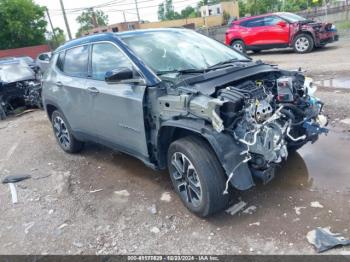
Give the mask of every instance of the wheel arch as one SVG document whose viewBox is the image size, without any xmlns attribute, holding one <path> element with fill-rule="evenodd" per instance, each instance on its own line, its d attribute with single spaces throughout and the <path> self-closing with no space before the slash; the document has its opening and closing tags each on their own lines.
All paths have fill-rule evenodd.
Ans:
<svg viewBox="0 0 350 262">
<path fill-rule="evenodd" d="M 235 41 L 241 41 L 246 45 L 244 40 L 242 38 L 236 37 L 232 39 L 231 38 L 230 45 L 231 47 L 233 43 Z"/>
<path fill-rule="evenodd" d="M 311 36 L 314 42 L 314 46 L 315 44 L 316 37 L 315 34 L 313 32 L 306 30 L 301 30 L 297 31 L 293 37 L 293 41 L 291 43 L 293 46 L 296 39 L 299 35 L 305 34 Z"/>
<path fill-rule="evenodd" d="M 158 132 L 157 138 L 158 158 L 158 165 L 161 170 L 167 168 L 167 155 L 168 149 L 171 143 L 176 140 L 183 137 L 192 135 L 204 140 L 213 151 L 224 169 L 228 177 L 236 165 L 244 159 L 240 154 L 245 149 L 236 142 L 233 137 L 227 134 L 217 132 L 210 126 L 206 125 L 204 121 L 200 121 L 185 119 L 181 119 L 179 120 L 169 120 L 164 122 Z M 250 170 L 247 164 L 245 163 L 239 166 L 237 173 L 231 181 L 231 184 L 236 188 L 240 190 L 246 190 L 254 186 L 254 184 Z"/>
</svg>

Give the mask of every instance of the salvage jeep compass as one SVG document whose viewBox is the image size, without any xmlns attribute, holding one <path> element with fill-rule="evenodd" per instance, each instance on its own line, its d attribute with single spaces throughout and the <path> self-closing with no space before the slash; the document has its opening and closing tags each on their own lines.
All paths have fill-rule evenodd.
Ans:
<svg viewBox="0 0 350 262">
<path fill-rule="evenodd" d="M 299 71 L 285 71 L 259 61 L 255 62 L 223 44 L 187 29 L 157 29 L 114 34 L 107 33 L 86 37 L 69 42 L 57 49 L 45 74 L 43 85 L 43 102 L 58 142 L 62 149 L 71 154 L 81 150 L 84 142 L 94 141 L 137 157 L 153 169 L 168 169 L 176 192 L 189 210 L 203 217 L 227 208 L 232 190 L 246 190 L 255 185 L 255 177 L 266 183 L 273 179 L 276 166 L 288 157 L 288 151 L 297 149 L 310 141 L 315 143 L 320 133 L 328 131 L 323 126 L 327 121 L 321 114 L 322 102 L 311 95 L 312 86 Z"/>
</svg>

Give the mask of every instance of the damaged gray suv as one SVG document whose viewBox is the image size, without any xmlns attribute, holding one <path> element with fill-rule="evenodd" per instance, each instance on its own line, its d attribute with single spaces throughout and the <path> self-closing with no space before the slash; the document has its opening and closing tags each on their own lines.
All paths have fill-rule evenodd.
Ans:
<svg viewBox="0 0 350 262">
<path fill-rule="evenodd" d="M 85 141 L 93 141 L 137 157 L 150 167 L 156 169 L 168 169 L 175 190 L 188 209 L 202 218 L 227 208 L 231 193 L 236 190 L 247 190 L 255 185 L 256 178 L 267 184 L 273 177 L 276 166 L 286 159 L 290 150 L 296 150 L 308 142 L 315 142 L 320 134 L 328 131 L 324 126 L 328 120 L 321 114 L 323 103 L 312 95 L 312 83 L 298 71 L 285 71 L 259 61 L 255 62 L 244 55 L 216 41 L 190 30 L 182 29 L 157 29 L 114 34 L 108 33 L 86 37 L 68 42 L 55 51 L 49 68 L 45 74 L 43 84 L 43 102 L 58 142 L 62 149 L 69 153 L 80 152 Z"/>
</svg>

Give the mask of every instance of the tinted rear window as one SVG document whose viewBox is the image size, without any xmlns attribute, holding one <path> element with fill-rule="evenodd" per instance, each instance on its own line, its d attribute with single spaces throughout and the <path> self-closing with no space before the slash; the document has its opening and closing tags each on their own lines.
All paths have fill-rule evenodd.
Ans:
<svg viewBox="0 0 350 262">
<path fill-rule="evenodd" d="M 247 20 L 241 22 L 240 25 L 244 27 L 250 27 L 248 28 L 255 27 L 264 26 L 264 17 L 260 17 L 262 18 L 255 18 Z"/>
<path fill-rule="evenodd" d="M 66 51 L 66 53 L 64 61 L 63 72 L 64 72 L 69 75 L 79 77 L 83 77 L 87 76 L 88 68 L 89 47 L 86 45 L 87 46 L 82 46 L 73 48 Z"/>
</svg>

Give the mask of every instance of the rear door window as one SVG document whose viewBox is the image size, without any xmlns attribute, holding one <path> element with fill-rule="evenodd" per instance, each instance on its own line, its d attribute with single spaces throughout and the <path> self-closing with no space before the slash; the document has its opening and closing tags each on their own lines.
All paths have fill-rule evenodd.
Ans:
<svg viewBox="0 0 350 262">
<path fill-rule="evenodd" d="M 126 68 L 133 69 L 132 64 L 128 58 L 117 47 L 112 44 L 108 43 L 102 43 L 98 44 L 94 44 L 92 48 L 92 78 L 98 80 L 104 80 L 106 72 L 116 69 L 121 68 Z"/>
<path fill-rule="evenodd" d="M 64 62 L 63 71 L 65 73 L 68 75 L 78 77 L 86 77 L 88 73 L 88 65 L 89 51 L 89 47 L 90 46 L 86 45 L 85 46 L 81 46 L 70 49 L 66 51 Z"/>
<path fill-rule="evenodd" d="M 264 17 L 260 17 L 262 18 L 255 18 L 244 21 L 243 21 L 239 24 L 244 27 L 252 28 L 257 27 L 264 26 Z"/>
</svg>

